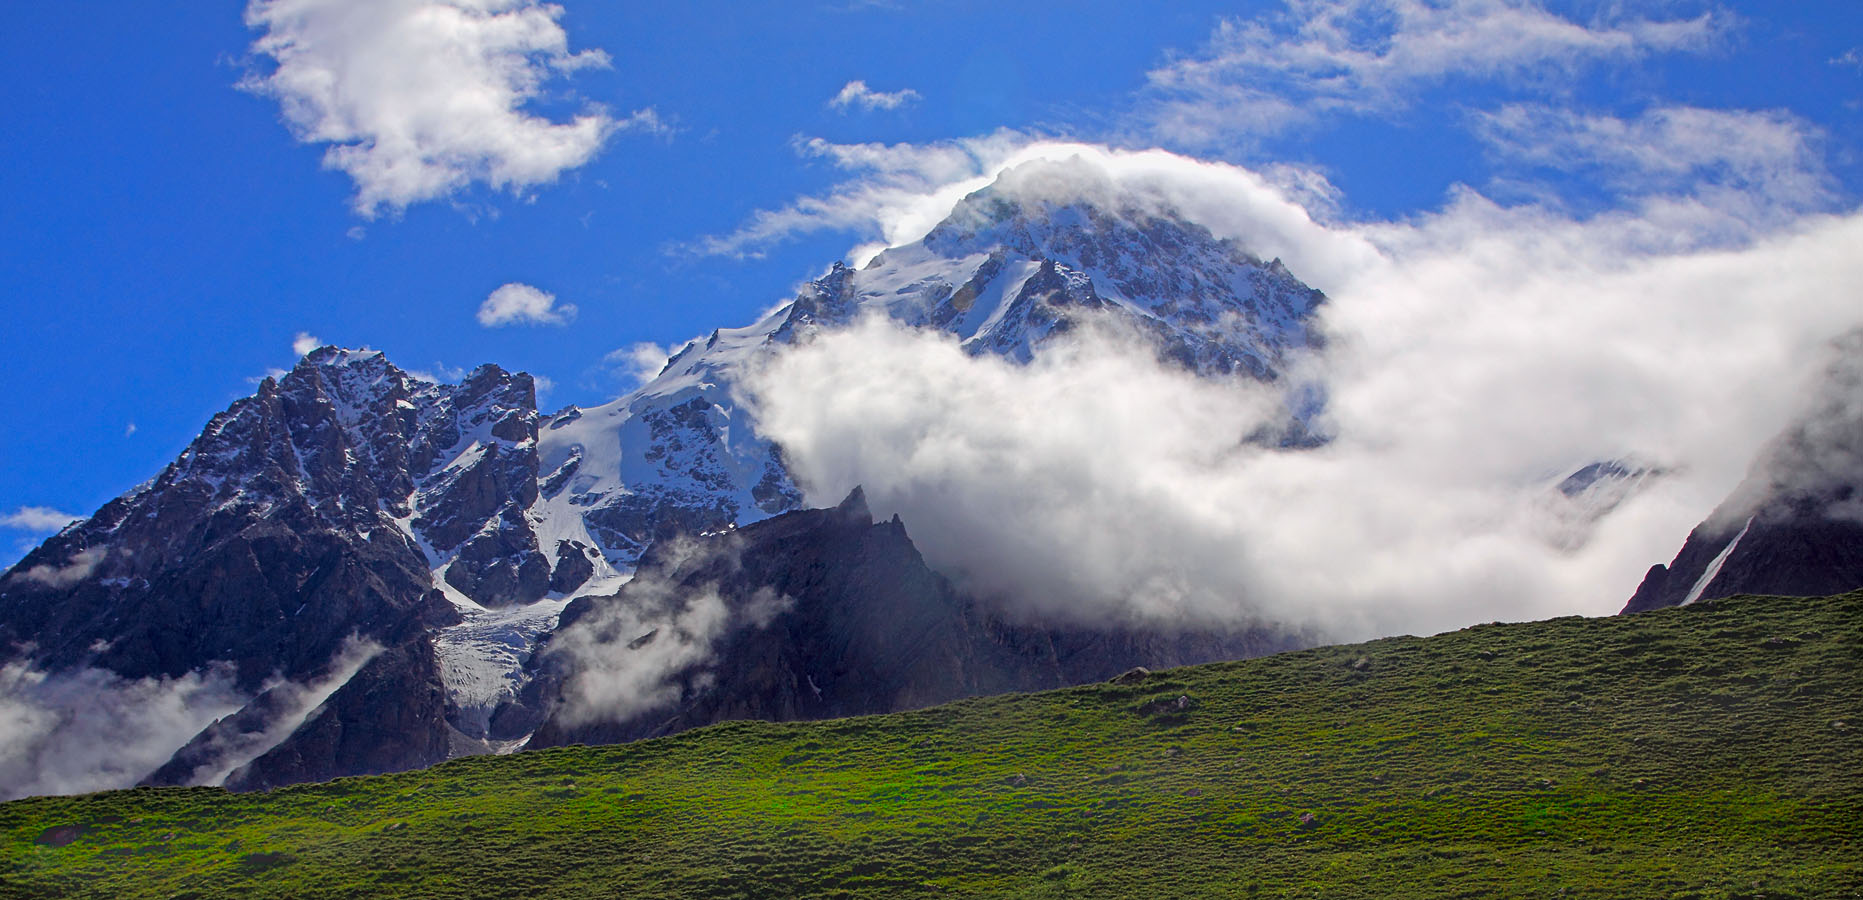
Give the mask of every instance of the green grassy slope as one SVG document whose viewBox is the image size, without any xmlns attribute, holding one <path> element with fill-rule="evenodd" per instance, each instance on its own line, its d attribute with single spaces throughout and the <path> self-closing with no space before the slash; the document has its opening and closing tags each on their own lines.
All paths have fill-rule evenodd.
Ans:
<svg viewBox="0 0 1863 900">
<path fill-rule="evenodd" d="M 0 896 L 136 898 L 855 897 L 1598 897 L 1863 897 L 1863 593 L 1815 601 L 1745 598 L 1631 617 L 1482 627 L 1426 639 L 1403 638 L 1160 673 L 1143 682 L 975 700 L 913 713 L 812 724 L 733 723 L 647 743 L 458 760 L 426 771 L 236 796 L 212 789 L 131 791 L 0 805 Z"/>
</svg>

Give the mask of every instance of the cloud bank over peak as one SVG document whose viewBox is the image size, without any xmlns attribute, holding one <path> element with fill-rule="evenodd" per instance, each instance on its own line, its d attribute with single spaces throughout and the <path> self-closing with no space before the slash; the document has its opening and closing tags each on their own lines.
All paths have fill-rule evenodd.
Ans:
<svg viewBox="0 0 1863 900">
<path fill-rule="evenodd" d="M 1321 312 L 1329 346 L 1298 379 L 1326 384 L 1325 448 L 1282 452 L 1244 443 L 1278 408 L 1257 384 L 1208 382 L 1160 364 L 1143 340 L 1087 330 L 1022 366 L 962 352 L 950 337 L 873 321 L 790 348 L 748 383 L 765 434 L 779 443 L 814 506 L 862 484 L 877 515 L 900 514 L 935 567 L 1032 610 L 1095 619 L 1272 620 L 1327 629 L 1340 638 L 1457 627 L 1480 621 L 1616 611 L 1644 573 L 1731 492 L 1762 445 L 1790 421 L 1832 338 L 1863 323 L 1863 309 L 1830 285 L 1863 283 L 1863 216 L 1809 215 L 1730 238 L 1716 218 L 1674 213 L 1693 193 L 1580 219 L 1545 205 L 1504 206 L 1466 188 L 1439 211 L 1400 222 L 1331 223 L 1306 212 L 1295 191 L 1251 170 L 1167 154 L 1048 144 L 1023 148 L 1080 162 L 997 185 L 1049 201 L 1059 195 L 1148 197 L 1264 256 L 1277 256 L 1330 295 Z M 1648 474 L 1607 503 L 1581 509 L 1558 488 L 1576 470 L 1617 460 Z M 903 234 L 913 206 L 901 199 L 875 211 Z M 968 187 L 968 181 L 924 192 L 927 204 Z"/>
<path fill-rule="evenodd" d="M 1014 170 L 1039 162 L 1080 163 L 1082 174 L 1105 173 L 1103 178 L 1085 177 L 1061 181 L 1021 178 L 1016 189 L 1050 191 L 1049 200 L 1073 199 L 1093 203 L 1132 203 L 1175 209 L 1222 237 L 1233 237 L 1263 258 L 1280 256 L 1312 277 L 1357 268 L 1370 258 L 1370 245 L 1322 229 L 1316 212 L 1323 213 L 1336 192 L 1318 172 L 1277 166 L 1258 171 L 1190 158 L 1161 150 L 1126 150 L 1093 143 L 1040 138 L 1013 131 L 1001 131 L 985 137 L 921 144 L 838 144 L 818 138 L 797 142 L 799 153 L 829 160 L 850 176 L 824 194 L 799 198 L 783 208 L 756 212 L 736 232 L 704 239 L 689 248 L 701 254 L 753 257 L 797 235 L 826 231 L 849 232 L 862 242 L 848 254 L 857 268 L 884 249 L 917 241 L 946 219 L 966 196 L 994 184 L 1007 190 Z"/>
<path fill-rule="evenodd" d="M 565 121 L 554 121 L 526 110 L 548 80 L 584 69 L 606 67 L 610 58 L 599 49 L 570 52 L 559 6 L 534 0 L 252 0 L 245 12 L 247 26 L 264 31 L 251 47 L 252 56 L 271 59 L 271 71 L 248 75 L 242 86 L 279 102 L 285 121 L 301 142 L 328 145 L 323 165 L 348 174 L 356 184 L 353 208 L 367 219 L 455 193 L 473 183 L 517 191 L 555 181 L 561 173 L 589 162 L 614 132 L 632 127 L 660 134 L 665 125 L 648 109 L 621 119 L 593 106 Z"/>
</svg>

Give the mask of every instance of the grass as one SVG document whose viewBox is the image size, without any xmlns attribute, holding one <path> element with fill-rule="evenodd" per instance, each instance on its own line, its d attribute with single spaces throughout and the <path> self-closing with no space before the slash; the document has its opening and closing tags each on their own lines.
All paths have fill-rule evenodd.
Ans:
<svg viewBox="0 0 1863 900">
<path fill-rule="evenodd" d="M 1852 898 L 1863 897 L 1863 593 L 1825 599 L 1742 598 L 1636 616 L 1480 627 L 1429 638 L 1401 638 L 1158 673 L 1141 682 L 972 700 L 917 712 L 819 723 L 732 723 L 628 746 L 570 748 L 459 760 L 424 771 L 237 795 L 214 789 L 147 789 L 0 804 L 0 898 L 871 898 L 964 897 L 1045 898 Z"/>
</svg>

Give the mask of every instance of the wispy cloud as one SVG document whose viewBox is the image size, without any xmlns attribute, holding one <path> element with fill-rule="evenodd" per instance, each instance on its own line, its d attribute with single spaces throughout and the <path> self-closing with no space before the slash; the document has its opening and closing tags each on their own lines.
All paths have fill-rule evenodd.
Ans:
<svg viewBox="0 0 1863 900">
<path fill-rule="evenodd" d="M 108 670 L 88 667 L 52 673 L 39 671 L 21 660 L 0 667 L 0 801 L 35 795 L 68 794 L 130 787 L 153 771 L 207 725 L 238 710 L 249 699 L 236 686 L 231 665 L 220 665 L 181 676 L 127 680 Z"/>
<path fill-rule="evenodd" d="M 601 50 L 569 51 L 560 6 L 531 0 L 253 0 L 244 14 L 248 26 L 265 32 L 252 46 L 252 55 L 271 59 L 271 71 L 249 75 L 241 86 L 279 101 L 286 122 L 302 142 L 328 145 L 323 165 L 349 174 L 357 186 L 353 206 L 365 218 L 453 194 L 474 182 L 516 191 L 554 181 L 562 172 L 588 163 L 616 131 L 632 128 L 656 133 L 664 125 L 650 109 L 620 120 L 593 105 L 567 121 L 553 121 L 525 110 L 550 78 L 610 64 Z"/>
<path fill-rule="evenodd" d="M 324 344 L 321 339 L 307 332 L 301 331 L 295 335 L 292 344 L 293 353 L 299 357 L 303 357 Z"/>
<path fill-rule="evenodd" d="M 1408 108 L 1425 88 L 1454 80 L 1530 83 L 1557 80 L 1595 62 L 1630 60 L 1654 52 L 1700 49 L 1711 45 L 1724 28 L 1722 15 L 1710 12 L 1687 18 L 1653 19 L 1617 14 L 1582 23 L 1553 12 L 1534 0 L 1289 0 L 1280 14 L 1259 20 L 1223 20 L 1201 52 L 1183 56 L 1149 73 L 1149 102 L 1143 114 L 1151 134 L 1184 146 L 1200 147 L 1264 137 L 1323 116 L 1383 114 Z"/>
<path fill-rule="evenodd" d="M 1745 216 L 1771 218 L 1829 206 L 1837 189 L 1819 148 L 1823 134 L 1816 126 L 1786 111 L 1717 110 L 1678 106 L 1656 108 L 1630 119 L 1529 104 L 1514 104 L 1475 115 L 1475 134 L 1505 161 L 1577 174 L 1624 197 L 1684 195 L 1730 203 Z"/>
<path fill-rule="evenodd" d="M 558 304 L 556 296 L 524 283 L 508 283 L 493 291 L 481 305 L 476 318 L 483 327 L 500 327 L 519 324 L 530 325 L 565 325 L 574 319 L 579 309 L 571 304 Z"/>
<path fill-rule="evenodd" d="M 637 385 L 646 383 L 662 371 L 671 357 L 673 351 L 650 342 L 642 342 L 610 352 L 603 357 L 603 368 Z"/>
<path fill-rule="evenodd" d="M 819 138 L 796 138 L 795 149 L 803 157 L 827 160 L 852 176 L 825 194 L 801 197 L 779 209 L 758 211 L 734 232 L 703 238 L 682 248 L 705 256 L 760 257 L 771 247 L 797 235 L 826 230 L 852 230 L 871 246 L 885 246 L 921 234 L 945 216 L 963 195 L 987 183 L 987 177 L 1005 166 L 1032 139 L 1020 133 L 1006 130 L 984 137 L 924 144 L 838 144 Z"/>
<path fill-rule="evenodd" d="M 0 527 L 25 531 L 46 533 L 59 531 L 82 517 L 47 507 L 19 507 L 14 512 L 0 516 Z"/>
<path fill-rule="evenodd" d="M 35 582 L 54 589 L 66 587 L 89 579 L 99 566 L 108 556 L 108 549 L 99 547 L 80 551 L 63 565 L 41 564 L 21 572 L 15 572 L 12 578 L 30 582 Z"/>
<path fill-rule="evenodd" d="M 1857 69 L 1863 72 L 1863 46 L 1850 49 L 1844 53 L 1829 60 L 1830 65 Z"/>
<path fill-rule="evenodd" d="M 864 80 L 855 80 L 847 83 L 836 96 L 830 99 L 828 106 L 843 111 L 856 107 L 869 111 L 897 109 L 921 99 L 921 94 L 909 88 L 891 92 L 872 91 Z"/>
</svg>

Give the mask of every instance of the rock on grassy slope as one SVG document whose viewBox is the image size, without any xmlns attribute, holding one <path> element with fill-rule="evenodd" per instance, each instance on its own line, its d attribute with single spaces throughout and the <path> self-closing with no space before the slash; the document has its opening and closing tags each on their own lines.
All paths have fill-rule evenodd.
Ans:
<svg viewBox="0 0 1863 900">
<path fill-rule="evenodd" d="M 1636 616 L 1480 627 L 1429 638 L 1399 638 L 1177 670 L 1066 690 L 970 700 L 916 712 L 814 723 L 730 723 L 625 746 L 574 747 L 454 761 L 423 771 L 238 795 L 215 789 L 148 789 L 0 805 L 0 896 L 24 898 L 971 897 L 1503 897 L 1823 898 L 1863 896 L 1863 592 L 1814 601 L 1736 597 Z"/>
</svg>

